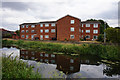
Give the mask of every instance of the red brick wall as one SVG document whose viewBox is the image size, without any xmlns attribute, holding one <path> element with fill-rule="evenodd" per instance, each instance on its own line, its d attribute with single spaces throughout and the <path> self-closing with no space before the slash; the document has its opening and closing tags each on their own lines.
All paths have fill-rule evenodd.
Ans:
<svg viewBox="0 0 120 80">
<path fill-rule="evenodd" d="M 80 23 L 81 21 L 80 20 L 70 16 L 65 16 L 67 17 L 64 17 L 58 20 L 57 23 L 57 40 L 62 41 L 66 40 L 64 39 L 70 40 L 79 41 L 80 39 L 79 35 L 80 36 L 79 28 L 80 30 Z M 76 37 L 74 39 L 70 39 L 70 35 L 74 35 Z M 73 32 L 70 31 L 71 26 L 72 27 L 74 27 L 75 31 Z M 73 24 L 70 23 L 71 20 L 75 20 L 75 23 Z"/>
</svg>

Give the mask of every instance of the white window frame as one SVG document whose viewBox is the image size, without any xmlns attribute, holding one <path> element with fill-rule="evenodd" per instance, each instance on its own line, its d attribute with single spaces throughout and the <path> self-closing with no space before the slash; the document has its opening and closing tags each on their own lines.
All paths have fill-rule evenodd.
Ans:
<svg viewBox="0 0 120 80">
<path fill-rule="evenodd" d="M 71 27 L 70 30 L 72 32 L 74 32 L 75 28 L 74 30 L 74 27 Z"/>
<path fill-rule="evenodd" d="M 90 24 L 86 24 L 86 27 L 90 27 Z"/>
<path fill-rule="evenodd" d="M 28 30 L 26 30 L 26 33 L 28 33 Z"/>
<path fill-rule="evenodd" d="M 73 24 L 75 23 L 75 20 L 71 20 L 70 23 Z"/>
<path fill-rule="evenodd" d="M 23 38 L 26 36 L 22 35 L 20 36 Z"/>
<path fill-rule="evenodd" d="M 85 24 L 82 24 L 82 28 L 84 25 Z"/>
<path fill-rule="evenodd" d="M 74 35 L 70 35 L 70 40 L 71 39 L 72 39 L 76 38 L 75 37 L 75 35 Z M 75 38 L 72 38 L 71 37 L 73 36 Z"/>
<path fill-rule="evenodd" d="M 49 23 L 48 25 L 46 22 L 45 27 L 49 27 Z"/>
<path fill-rule="evenodd" d="M 45 33 L 49 33 L 49 29 L 45 29 Z"/>
<path fill-rule="evenodd" d="M 90 30 L 86 30 L 86 33 L 90 33 Z"/>
<path fill-rule="evenodd" d="M 98 24 L 93 24 L 94 29 L 95 28 L 98 28 Z"/>
<path fill-rule="evenodd" d="M 94 38 L 95 40 L 94 36 L 96 36 L 97 37 L 96 40 L 97 38 L 98 40 L 98 36 L 95 35 L 93 35 L 93 40 Z"/>
<path fill-rule="evenodd" d="M 26 31 L 22 30 L 20 31 L 23 33 Z"/>
<path fill-rule="evenodd" d="M 98 30 L 93 30 L 94 35 L 95 34 L 98 34 Z"/>
<path fill-rule="evenodd" d="M 54 27 L 54 26 L 57 24 L 53 23 L 50 25 Z"/>
<path fill-rule="evenodd" d="M 31 25 L 31 28 L 34 28 L 35 26 L 36 25 Z"/>
<path fill-rule="evenodd" d="M 43 24 L 40 24 L 40 27 L 43 27 Z"/>
<path fill-rule="evenodd" d="M 85 37 L 86 39 L 90 39 L 90 35 L 86 35 Z M 89 38 L 86 38 L 86 36 L 89 36 Z"/>
<path fill-rule="evenodd" d="M 55 33 L 55 29 L 51 29 L 51 33 Z"/>
<path fill-rule="evenodd" d="M 43 29 L 41 29 L 40 32 L 43 33 Z"/>
<path fill-rule="evenodd" d="M 49 38 L 49 35 L 45 35 L 45 38 Z"/>
<path fill-rule="evenodd" d="M 34 33 L 35 31 L 36 30 L 31 30 L 31 33 Z"/>
<path fill-rule="evenodd" d="M 21 28 L 24 28 L 26 26 L 22 25 Z"/>
<path fill-rule="evenodd" d="M 28 25 L 26 25 L 26 28 L 28 28 Z"/>
</svg>

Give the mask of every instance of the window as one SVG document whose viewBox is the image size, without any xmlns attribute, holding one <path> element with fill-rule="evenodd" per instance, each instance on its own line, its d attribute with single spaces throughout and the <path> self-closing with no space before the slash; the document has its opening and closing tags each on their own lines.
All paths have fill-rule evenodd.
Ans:
<svg viewBox="0 0 120 80">
<path fill-rule="evenodd" d="M 26 35 L 26 39 L 28 39 L 28 35 Z"/>
<path fill-rule="evenodd" d="M 24 54 L 24 51 L 21 51 L 21 54 Z"/>
<path fill-rule="evenodd" d="M 44 61 L 42 60 L 44 59 L 40 59 L 40 62 Z"/>
<path fill-rule="evenodd" d="M 86 30 L 86 33 L 90 33 L 90 30 Z"/>
<path fill-rule="evenodd" d="M 90 24 L 86 24 L 86 27 L 90 27 Z"/>
<path fill-rule="evenodd" d="M 98 24 L 94 24 L 93 26 L 94 28 L 98 28 Z"/>
<path fill-rule="evenodd" d="M 31 52 L 32 55 L 35 55 L 35 52 Z"/>
<path fill-rule="evenodd" d="M 44 54 L 40 54 L 41 58 L 43 55 Z"/>
<path fill-rule="evenodd" d="M 70 35 L 70 39 L 74 39 L 74 35 Z"/>
<path fill-rule="evenodd" d="M 71 24 L 74 24 L 76 22 L 73 20 L 71 20 Z"/>
<path fill-rule="evenodd" d="M 23 38 L 24 38 L 24 35 L 20 36 Z"/>
<path fill-rule="evenodd" d="M 93 36 L 93 39 L 98 39 L 98 36 Z"/>
<path fill-rule="evenodd" d="M 70 63 L 74 63 L 74 60 L 72 59 L 70 59 Z"/>
<path fill-rule="evenodd" d="M 49 25 L 50 24 L 45 24 L 45 27 L 48 27 Z"/>
<path fill-rule="evenodd" d="M 31 35 L 32 40 L 34 37 L 34 35 Z"/>
<path fill-rule="evenodd" d="M 51 26 L 55 26 L 55 23 L 52 23 Z"/>
<path fill-rule="evenodd" d="M 26 28 L 28 28 L 28 25 L 26 25 Z"/>
<path fill-rule="evenodd" d="M 43 39 L 43 35 L 40 35 L 40 39 Z"/>
<path fill-rule="evenodd" d="M 49 35 L 45 35 L 45 38 L 49 38 Z"/>
<path fill-rule="evenodd" d="M 36 31 L 32 30 L 30 31 L 33 33 Z"/>
<path fill-rule="evenodd" d="M 70 70 L 73 71 L 74 67 L 72 66 L 70 66 Z"/>
<path fill-rule="evenodd" d="M 31 25 L 32 28 L 36 27 L 34 26 L 36 25 Z"/>
<path fill-rule="evenodd" d="M 35 59 L 35 57 L 31 57 L 31 59 Z"/>
<path fill-rule="evenodd" d="M 43 30 L 41 28 L 40 32 L 43 33 Z"/>
<path fill-rule="evenodd" d="M 48 54 L 45 54 L 45 57 L 48 57 Z"/>
<path fill-rule="evenodd" d="M 85 24 L 82 24 L 82 28 L 84 25 Z"/>
<path fill-rule="evenodd" d="M 24 25 L 22 25 L 21 28 L 24 28 Z"/>
<path fill-rule="evenodd" d="M 71 27 L 71 31 L 74 31 L 74 27 Z"/>
<path fill-rule="evenodd" d="M 28 54 L 28 51 L 26 51 L 26 54 Z"/>
<path fill-rule="evenodd" d="M 51 63 L 55 63 L 55 60 L 51 60 Z"/>
<path fill-rule="evenodd" d="M 89 34 L 88 36 L 87 34 L 86 38 L 90 38 Z"/>
<path fill-rule="evenodd" d="M 51 54 L 51 57 L 55 57 L 55 55 L 53 54 Z"/>
<path fill-rule="evenodd" d="M 98 33 L 98 30 L 93 30 L 93 33 L 96 34 Z"/>
<path fill-rule="evenodd" d="M 84 32 L 82 29 L 82 34 Z"/>
<path fill-rule="evenodd" d="M 82 37 L 83 39 L 83 34 Z"/>
<path fill-rule="evenodd" d="M 54 33 L 55 31 L 55 29 L 51 29 L 51 33 Z"/>
<path fill-rule="evenodd" d="M 26 33 L 28 33 L 28 30 L 26 30 Z"/>
<path fill-rule="evenodd" d="M 49 62 L 48 59 L 45 59 L 45 62 Z"/>
<path fill-rule="evenodd" d="M 24 33 L 24 30 L 20 31 L 23 33 Z"/>
<path fill-rule="evenodd" d="M 46 28 L 45 33 L 48 33 L 49 31 L 49 29 L 47 29 Z"/>
<path fill-rule="evenodd" d="M 40 27 L 43 27 L 43 24 L 40 24 Z"/>
</svg>

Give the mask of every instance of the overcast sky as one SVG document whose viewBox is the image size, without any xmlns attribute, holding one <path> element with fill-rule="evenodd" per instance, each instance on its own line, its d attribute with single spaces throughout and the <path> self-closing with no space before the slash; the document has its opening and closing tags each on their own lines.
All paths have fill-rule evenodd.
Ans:
<svg viewBox="0 0 120 80">
<path fill-rule="evenodd" d="M 19 28 L 19 24 L 32 22 L 49 21 L 53 21 L 58 19 L 68 14 L 79 18 L 83 21 L 87 20 L 88 19 L 102 19 L 106 21 L 111 27 L 117 27 L 118 25 L 118 1 L 120 0 L 25 0 L 20 0 L 19 2 L 15 2 L 19 0 L 11 0 L 11 3 L 10 0 L 4 0 L 4 3 L 2 0 L 2 7 L 0 9 L 0 16 L 2 16 L 2 25 L 0 25 L 0 28 L 4 28 L 10 30 L 18 30 Z M 1 23 L 1 19 L 0 21 Z"/>
</svg>

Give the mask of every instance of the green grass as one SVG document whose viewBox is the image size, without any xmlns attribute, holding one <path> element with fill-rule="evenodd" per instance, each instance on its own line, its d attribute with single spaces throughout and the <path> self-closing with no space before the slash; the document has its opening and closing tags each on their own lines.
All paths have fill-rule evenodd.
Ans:
<svg viewBox="0 0 120 80">
<path fill-rule="evenodd" d="M 16 60 L 16 58 L 14 59 L 10 58 L 10 56 L 8 57 L 3 57 L 2 60 L 2 76 L 3 80 L 5 78 L 19 78 L 23 79 L 30 78 L 41 78 L 41 76 L 38 72 L 34 72 L 33 70 L 33 66 L 31 66 L 27 67 L 27 63 L 24 63 L 24 62 L 20 60 Z"/>
<path fill-rule="evenodd" d="M 105 59 L 113 61 L 120 61 L 120 50 L 119 46 L 111 45 L 94 44 L 85 44 L 79 45 L 73 44 L 69 45 L 65 44 L 52 43 L 48 43 L 35 41 L 26 41 L 20 40 L 16 41 L 8 40 L 3 40 L 2 44 L 6 46 L 10 46 L 14 45 L 20 48 L 29 49 L 41 51 L 51 52 L 49 51 L 58 53 L 71 54 L 69 55 L 73 54 L 77 54 L 79 55 L 84 54 L 89 55 L 87 54 L 95 55 L 103 59 Z"/>
</svg>

